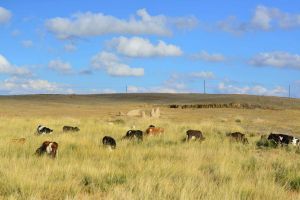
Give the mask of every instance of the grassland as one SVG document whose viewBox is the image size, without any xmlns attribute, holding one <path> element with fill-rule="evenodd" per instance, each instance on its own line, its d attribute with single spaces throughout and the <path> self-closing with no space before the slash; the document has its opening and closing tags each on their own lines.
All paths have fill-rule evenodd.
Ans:
<svg viewBox="0 0 300 200">
<path fill-rule="evenodd" d="M 255 144 L 259 139 L 261 134 L 267 134 L 272 131 L 282 131 L 300 136 L 300 100 L 271 97 L 228 95 L 197 95 L 137 94 L 119 95 L 97 95 L 83 96 L 69 95 L 4 96 L 0 98 L 0 132 L 1 136 L 0 147 L 0 198 L 5 199 L 231 199 L 300 199 L 300 156 L 298 148 L 288 147 L 269 149 L 258 149 Z M 224 103 L 235 102 L 259 103 L 263 105 L 271 105 L 277 108 L 273 110 L 255 109 L 171 109 L 164 105 L 175 103 L 213 103 Z M 163 136 L 145 138 L 144 143 L 119 140 L 131 126 L 135 125 L 137 129 L 145 130 L 149 124 L 164 127 L 167 132 Z M 59 154 L 57 159 L 53 160 L 46 157 L 37 157 L 32 154 L 44 140 L 53 140 L 59 143 Z M 147 110 L 160 106 L 162 115 L 160 119 L 116 116 L 119 111 L 124 112 L 137 108 Z M 187 129 L 201 129 L 207 139 L 201 143 L 197 142 L 186 143 L 182 142 Z M 231 142 L 225 137 L 225 133 L 230 131 L 240 131 L 246 133 L 249 140 L 249 145 Z M 104 135 L 113 136 L 117 141 L 117 148 L 114 152 L 103 148 L 100 142 Z M 45 136 L 35 136 L 34 132 L 39 123 L 54 129 L 54 134 Z M 62 125 L 80 126 L 80 133 L 62 133 Z M 26 144 L 13 143 L 12 139 L 26 137 Z"/>
</svg>

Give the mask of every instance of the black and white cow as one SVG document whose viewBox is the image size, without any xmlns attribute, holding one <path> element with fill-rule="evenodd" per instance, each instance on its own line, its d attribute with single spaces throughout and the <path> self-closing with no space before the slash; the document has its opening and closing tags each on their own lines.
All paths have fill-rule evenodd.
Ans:
<svg viewBox="0 0 300 200">
<path fill-rule="evenodd" d="M 291 144 L 295 146 L 298 146 L 299 144 L 299 139 L 293 136 L 285 134 L 282 134 L 270 133 L 267 139 L 269 140 L 273 140 L 274 141 L 278 144 L 284 145 L 282 144 L 286 144 L 285 145 Z"/>
<path fill-rule="evenodd" d="M 116 147 L 116 143 L 115 139 L 109 136 L 104 136 L 102 140 L 102 142 L 105 147 L 109 147 L 111 149 L 115 149 Z"/>
<path fill-rule="evenodd" d="M 40 125 L 39 125 L 37 129 L 37 134 L 39 135 L 46 134 L 50 134 L 54 131 L 53 130 L 44 126 Z"/>
<path fill-rule="evenodd" d="M 143 141 L 143 132 L 140 130 L 128 130 L 126 134 L 122 139 L 133 139 L 137 138 L 138 141 Z"/>
<path fill-rule="evenodd" d="M 81 130 L 77 127 L 67 126 L 63 126 L 63 132 L 77 132 Z"/>
</svg>

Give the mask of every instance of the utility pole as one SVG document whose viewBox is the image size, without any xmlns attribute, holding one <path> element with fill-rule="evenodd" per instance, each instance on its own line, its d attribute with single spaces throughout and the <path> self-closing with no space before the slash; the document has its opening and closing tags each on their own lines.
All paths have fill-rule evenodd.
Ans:
<svg viewBox="0 0 300 200">
<path fill-rule="evenodd" d="M 205 95 L 206 93 L 206 86 L 205 79 L 203 85 L 203 91 Z"/>
<path fill-rule="evenodd" d="M 126 93 L 128 93 L 128 88 L 126 84 Z"/>
<path fill-rule="evenodd" d="M 290 89 L 290 83 L 289 86 L 289 98 L 291 98 Z"/>
</svg>

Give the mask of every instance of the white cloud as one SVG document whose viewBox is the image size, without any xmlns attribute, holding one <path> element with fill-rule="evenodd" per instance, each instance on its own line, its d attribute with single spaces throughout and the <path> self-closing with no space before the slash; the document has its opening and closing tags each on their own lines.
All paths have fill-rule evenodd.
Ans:
<svg viewBox="0 0 300 200">
<path fill-rule="evenodd" d="M 147 88 L 130 85 L 127 88 L 128 93 L 186 93 L 189 91 L 185 90 L 179 89 L 167 87 L 168 86 L 159 86 Z"/>
<path fill-rule="evenodd" d="M 21 79 L 16 77 L 12 77 L 12 78 L 7 79 L 2 82 L 0 82 L 0 90 L 3 92 L 10 94 L 29 94 L 48 93 L 73 93 L 73 89 L 68 89 L 59 84 L 50 82 L 46 80 L 38 79 Z"/>
<path fill-rule="evenodd" d="M 256 7 L 253 15 L 249 21 L 243 22 L 239 22 L 235 16 L 231 16 L 224 20 L 218 23 L 218 28 L 224 31 L 236 34 L 241 34 L 245 32 L 260 30 L 261 31 L 268 31 L 276 29 L 281 29 L 300 28 L 300 14 L 294 14 L 281 11 L 280 9 L 260 5 Z"/>
<path fill-rule="evenodd" d="M 182 55 L 182 51 L 181 51 L 180 47 L 171 44 L 167 44 L 164 42 L 160 40 L 158 44 L 156 45 L 152 44 L 149 40 L 143 38 L 137 37 L 128 38 L 124 37 L 120 37 L 118 38 L 114 38 L 110 43 L 110 45 L 116 49 L 118 53 L 128 56 L 133 57 L 144 57 L 165 56 L 178 56 Z"/>
<path fill-rule="evenodd" d="M 71 73 L 72 69 L 72 67 L 70 63 L 62 61 L 63 60 L 57 59 L 55 60 L 51 60 L 48 65 L 49 68 L 60 73 L 65 74 Z"/>
<path fill-rule="evenodd" d="M 254 15 L 251 21 L 251 24 L 256 28 L 264 30 L 269 30 L 271 28 L 271 24 L 270 23 L 272 20 L 272 9 L 268 8 L 264 6 L 257 6 L 256 10 L 255 11 Z"/>
<path fill-rule="evenodd" d="M 222 93 L 235 94 L 248 94 L 259 95 L 278 96 L 286 96 L 287 94 L 287 90 L 284 88 L 280 86 L 276 86 L 275 88 L 269 89 L 264 87 L 260 85 L 250 86 L 242 86 L 242 87 L 222 82 L 218 84 L 218 91 Z"/>
<path fill-rule="evenodd" d="M 144 74 L 144 69 L 142 68 L 132 68 L 129 66 L 125 64 L 121 63 L 121 62 L 117 56 L 111 53 L 107 52 L 101 52 L 96 55 L 92 57 L 91 64 L 94 69 L 104 69 L 109 75 L 114 76 L 143 76 Z"/>
<path fill-rule="evenodd" d="M 12 75 L 17 76 L 30 76 L 33 74 L 26 68 L 22 67 L 18 67 L 11 64 L 4 56 L 0 54 L 0 73 Z"/>
<path fill-rule="evenodd" d="M 209 62 L 221 62 L 225 61 L 225 56 L 221 54 L 217 53 L 214 53 L 210 54 L 205 51 L 202 51 L 193 55 L 192 56 L 193 59 L 197 60 L 201 60 Z"/>
<path fill-rule="evenodd" d="M 280 68 L 289 68 L 300 69 L 300 55 L 296 54 L 292 54 L 285 52 L 267 52 L 265 53 L 261 53 L 255 56 L 250 60 L 250 64 L 254 65 L 255 66 L 268 66 Z"/>
<path fill-rule="evenodd" d="M 10 11 L 0 6 L 0 24 L 2 24 L 6 23 L 11 19 L 12 15 Z"/>
<path fill-rule="evenodd" d="M 64 47 L 64 50 L 67 52 L 73 52 L 77 50 L 77 48 L 75 44 L 69 43 L 70 44 L 66 44 Z"/>
<path fill-rule="evenodd" d="M 30 40 L 23 40 L 22 42 L 21 40 L 21 45 L 26 48 L 29 48 L 33 46 L 33 42 Z"/>
<path fill-rule="evenodd" d="M 105 15 L 101 13 L 91 13 L 93 12 L 79 13 L 74 15 L 70 18 L 63 18 L 59 17 L 47 20 L 46 25 L 47 29 L 52 32 L 60 39 L 66 39 L 74 37 L 78 37 L 95 36 L 99 35 L 115 33 L 120 34 L 142 34 L 165 35 L 170 35 L 171 31 L 167 27 L 166 21 L 166 17 L 162 15 L 154 16 L 149 15 L 146 9 L 137 10 L 136 15 L 127 20 L 114 17 L 115 16 Z"/>
</svg>

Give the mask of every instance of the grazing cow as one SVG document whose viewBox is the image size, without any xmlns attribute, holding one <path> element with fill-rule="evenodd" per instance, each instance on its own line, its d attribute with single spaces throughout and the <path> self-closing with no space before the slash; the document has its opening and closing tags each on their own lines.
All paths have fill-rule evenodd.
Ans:
<svg viewBox="0 0 300 200">
<path fill-rule="evenodd" d="M 153 125 L 149 125 L 149 128 L 154 128 L 156 126 Z"/>
<path fill-rule="evenodd" d="M 269 140 L 273 140 L 274 141 L 278 144 L 284 145 L 283 144 L 287 145 L 291 143 L 292 144 L 295 146 L 297 146 L 299 143 L 299 139 L 293 136 L 288 135 L 284 134 L 280 134 L 270 133 L 267 139 Z"/>
<path fill-rule="evenodd" d="M 122 139 L 132 139 L 136 138 L 140 141 L 143 141 L 143 132 L 140 130 L 128 130 L 126 134 Z"/>
<path fill-rule="evenodd" d="M 58 143 L 49 141 L 44 141 L 42 145 L 36 150 L 36 155 L 39 155 L 40 156 L 46 153 L 46 154 L 52 158 L 55 158 L 58 151 Z"/>
<path fill-rule="evenodd" d="M 235 140 L 238 141 L 242 142 L 243 144 L 247 144 L 249 143 L 247 137 L 246 139 L 245 134 L 238 132 L 234 132 L 232 133 L 228 133 L 227 136 L 230 137 Z"/>
<path fill-rule="evenodd" d="M 164 133 L 164 128 L 156 127 L 150 127 L 146 129 L 147 136 L 148 135 L 159 135 Z"/>
<path fill-rule="evenodd" d="M 53 133 L 53 130 L 44 126 L 40 125 L 39 125 L 37 129 L 37 133 L 38 135 L 47 134 L 51 134 L 52 131 Z"/>
<path fill-rule="evenodd" d="M 186 133 L 186 141 L 195 140 L 203 140 L 205 139 L 201 131 L 197 130 L 188 130 Z"/>
<path fill-rule="evenodd" d="M 77 127 L 67 126 L 63 126 L 63 132 L 77 132 L 81 130 Z"/>
<path fill-rule="evenodd" d="M 115 149 L 116 147 L 116 143 L 115 139 L 109 136 L 104 136 L 102 140 L 103 145 L 107 147 L 110 147 L 110 149 Z"/>
</svg>

